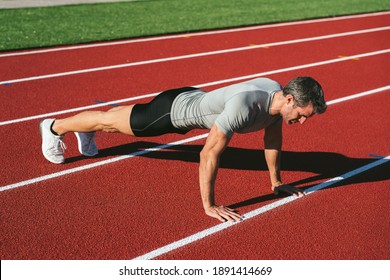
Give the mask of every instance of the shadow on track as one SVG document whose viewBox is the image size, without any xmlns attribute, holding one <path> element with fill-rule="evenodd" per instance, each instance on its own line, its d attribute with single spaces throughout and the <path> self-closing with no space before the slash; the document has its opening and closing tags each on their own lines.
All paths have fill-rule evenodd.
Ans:
<svg viewBox="0 0 390 280">
<path fill-rule="evenodd" d="M 324 181 L 328 179 L 336 177 L 377 160 L 372 158 L 350 158 L 338 153 L 326 152 L 301 152 L 283 151 L 282 156 L 281 167 L 282 171 L 291 171 L 308 172 L 318 174 L 295 182 L 288 183 L 304 190 L 311 187 L 320 181 Z M 232 147 L 227 147 L 221 157 L 220 164 L 221 169 L 251 170 L 268 171 L 264 157 L 264 151 L 260 150 Z M 199 163 L 199 153 L 204 145 L 176 145 L 157 151 L 146 153 L 139 156 L 148 158 L 166 160 L 179 161 Z M 382 181 L 390 179 L 389 162 L 359 174 L 349 179 L 343 180 L 327 188 L 334 188 L 356 183 Z M 153 142 L 141 141 L 100 150 L 97 157 L 101 158 L 132 154 L 132 153 L 161 145 Z M 231 205 L 230 207 L 236 208 L 275 199 L 273 194 L 257 197 Z M 71 162 L 81 160 L 82 156 L 67 159 L 67 162 Z M 288 195 L 279 195 L 280 198 Z"/>
</svg>

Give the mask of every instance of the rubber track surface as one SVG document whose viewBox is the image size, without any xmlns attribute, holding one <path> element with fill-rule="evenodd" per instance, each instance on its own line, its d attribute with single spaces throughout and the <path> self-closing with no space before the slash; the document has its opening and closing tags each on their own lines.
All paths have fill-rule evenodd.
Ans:
<svg viewBox="0 0 390 280">
<path fill-rule="evenodd" d="M 257 29 L 205 35 L 193 34 L 141 41 L 131 40 L 117 44 L 19 55 L 0 53 L 0 123 L 29 117 L 30 119 L 0 125 L 2 167 L 0 173 L 1 187 L 115 158 L 149 148 L 207 133 L 198 129 L 186 135 L 169 135 L 161 137 L 136 139 L 120 135 L 97 133 L 100 156 L 86 159 L 78 154 L 75 136 L 70 134 L 65 137 L 67 161 L 62 165 L 49 164 L 41 155 L 38 125 L 41 118 L 33 116 L 159 92 L 169 88 L 190 85 L 202 85 L 206 91 L 231 83 L 223 80 L 281 69 L 278 73 L 266 75 L 284 85 L 293 77 L 302 75 L 313 76 L 323 85 L 328 101 L 389 85 L 389 52 L 290 71 L 282 71 L 286 68 L 390 49 L 390 31 L 386 30 L 326 39 L 180 59 L 145 63 L 145 61 L 202 53 L 389 26 L 390 13 L 383 13 L 342 19 L 284 25 L 263 26 Z M 197 174 L 200 151 L 205 138 L 123 160 L 6 190 L 0 191 L 1 211 L 0 231 L 1 239 L 0 259 L 131 259 L 216 225 L 218 221 L 204 215 L 200 199 Z M 388 240 L 389 163 L 387 163 L 304 198 L 282 206 L 158 257 L 162 259 L 388 259 L 390 255 Z M 304 189 L 365 165 L 390 154 L 388 142 L 390 122 L 386 114 L 390 108 L 387 91 L 331 105 L 324 115 L 316 116 L 303 125 L 284 126 L 284 134 L 282 174 L 284 181 Z M 235 136 L 222 158 L 216 189 L 216 202 L 234 207 L 243 214 L 281 199 L 271 193 L 263 152 L 262 132 Z M 39 76 L 136 62 L 142 65 L 8 83 L 1 82 Z M 147 102 L 151 97 L 138 99 L 132 102 Z M 63 118 L 73 113 L 54 115 Z"/>
</svg>

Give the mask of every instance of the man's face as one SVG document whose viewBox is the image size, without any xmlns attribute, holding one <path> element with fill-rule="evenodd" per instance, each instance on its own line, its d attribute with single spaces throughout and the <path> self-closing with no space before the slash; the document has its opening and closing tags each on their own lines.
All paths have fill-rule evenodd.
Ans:
<svg viewBox="0 0 390 280">
<path fill-rule="evenodd" d="M 293 97 L 288 95 L 286 104 L 282 107 L 282 109 L 280 113 L 286 123 L 290 125 L 291 124 L 298 123 L 303 124 L 308 118 L 312 116 L 314 112 L 313 106 L 310 102 L 306 107 L 302 107 L 294 106 L 294 99 Z"/>
</svg>

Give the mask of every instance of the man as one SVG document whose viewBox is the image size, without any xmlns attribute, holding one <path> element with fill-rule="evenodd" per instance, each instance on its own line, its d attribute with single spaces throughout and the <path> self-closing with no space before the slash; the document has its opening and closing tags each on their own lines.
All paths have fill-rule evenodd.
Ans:
<svg viewBox="0 0 390 280">
<path fill-rule="evenodd" d="M 128 135 L 140 137 L 145 136 L 156 136 L 168 133 L 177 133 L 184 134 L 195 128 L 205 128 L 211 129 L 200 155 L 199 178 L 200 189 L 203 206 L 206 214 L 222 221 L 238 221 L 241 217 L 235 210 L 216 204 L 214 200 L 214 186 L 219 165 L 219 159 L 234 133 L 247 133 L 265 129 L 264 140 L 264 149 L 266 162 L 269 170 L 272 191 L 277 195 L 280 191 L 299 196 L 304 196 L 303 192 L 292 186 L 283 184 L 280 175 L 280 160 L 282 140 L 282 122 L 289 124 L 298 123 L 302 124 L 311 116 L 325 112 L 326 108 L 323 91 L 319 83 L 310 77 L 298 77 L 289 82 L 284 89 L 277 82 L 264 78 L 260 78 L 228 86 L 206 93 L 200 89 L 191 87 L 169 90 L 161 93 L 148 104 L 139 104 L 116 107 L 106 112 L 98 111 L 87 111 L 65 119 L 46 119 L 41 122 L 40 127 L 42 138 L 42 151 L 46 159 L 54 163 L 64 163 L 63 150 L 65 146 L 61 140 L 67 132 L 75 132 L 78 140 L 79 151 L 86 156 L 95 156 L 98 152 L 94 139 L 95 131 L 118 132 Z"/>
</svg>

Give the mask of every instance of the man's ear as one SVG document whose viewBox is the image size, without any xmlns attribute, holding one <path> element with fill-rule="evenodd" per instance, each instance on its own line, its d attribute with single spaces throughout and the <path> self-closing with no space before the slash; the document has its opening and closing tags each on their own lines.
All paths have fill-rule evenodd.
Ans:
<svg viewBox="0 0 390 280">
<path fill-rule="evenodd" d="M 292 101 L 293 104 L 295 100 L 295 99 L 293 95 L 289 94 L 288 93 L 285 97 L 287 101 L 287 104 L 290 105 Z"/>
</svg>

